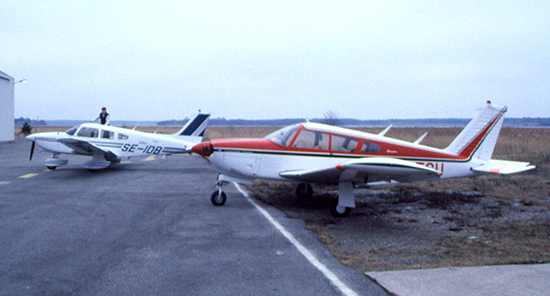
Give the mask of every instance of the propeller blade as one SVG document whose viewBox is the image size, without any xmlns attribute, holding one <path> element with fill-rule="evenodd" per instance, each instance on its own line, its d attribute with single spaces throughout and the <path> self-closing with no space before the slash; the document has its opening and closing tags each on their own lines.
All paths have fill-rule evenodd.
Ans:
<svg viewBox="0 0 550 296">
<path fill-rule="evenodd" d="M 30 160 L 29 158 L 30 162 L 32 159 L 35 147 L 35 141 L 33 141 L 32 144 L 30 154 Z"/>
</svg>

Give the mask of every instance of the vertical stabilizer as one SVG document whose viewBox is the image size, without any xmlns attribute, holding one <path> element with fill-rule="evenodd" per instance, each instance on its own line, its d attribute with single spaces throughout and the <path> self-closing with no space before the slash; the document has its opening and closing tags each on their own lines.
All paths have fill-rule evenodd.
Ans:
<svg viewBox="0 0 550 296">
<path fill-rule="evenodd" d="M 468 159 L 474 158 L 478 158 L 483 160 L 487 160 L 491 159 L 502 124 L 504 115 L 508 107 L 499 108 L 492 106 L 489 100 L 487 104 L 476 117 L 472 119 L 468 125 L 464 129 L 450 145 L 445 150 L 451 153 L 456 154 Z"/>
<path fill-rule="evenodd" d="M 191 142 L 196 143 L 201 142 L 205 131 L 210 114 L 206 113 L 198 113 L 194 118 L 190 120 L 177 132 L 171 136 L 180 139 L 184 139 Z"/>
</svg>

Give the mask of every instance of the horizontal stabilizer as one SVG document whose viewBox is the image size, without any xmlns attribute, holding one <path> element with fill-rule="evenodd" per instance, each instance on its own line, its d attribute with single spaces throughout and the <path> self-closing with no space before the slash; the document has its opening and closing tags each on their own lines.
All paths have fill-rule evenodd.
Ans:
<svg viewBox="0 0 550 296">
<path fill-rule="evenodd" d="M 471 169 L 474 171 L 481 173 L 488 173 L 505 175 L 510 174 L 518 173 L 530 170 L 535 168 L 536 166 L 530 164 L 526 162 L 521 162 L 498 160 L 491 160 L 486 163 L 480 166 Z"/>
</svg>

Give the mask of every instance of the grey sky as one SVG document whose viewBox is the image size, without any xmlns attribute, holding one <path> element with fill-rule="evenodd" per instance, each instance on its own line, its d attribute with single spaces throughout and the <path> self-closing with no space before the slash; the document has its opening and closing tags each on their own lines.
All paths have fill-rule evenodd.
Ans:
<svg viewBox="0 0 550 296">
<path fill-rule="evenodd" d="M 114 120 L 151 120 L 178 119 L 194 115 L 198 109 L 211 112 L 213 117 L 261 119 L 267 118 L 320 117 L 330 109 L 339 117 L 369 119 L 445 117 L 470 117 L 488 100 L 499 106 L 508 105 L 510 117 L 550 117 L 550 1 L 48 1 L 1 1 L 0 6 L 0 70 L 17 79 L 28 78 L 28 83 L 16 85 L 15 117 L 92 120 L 105 105 Z"/>
</svg>

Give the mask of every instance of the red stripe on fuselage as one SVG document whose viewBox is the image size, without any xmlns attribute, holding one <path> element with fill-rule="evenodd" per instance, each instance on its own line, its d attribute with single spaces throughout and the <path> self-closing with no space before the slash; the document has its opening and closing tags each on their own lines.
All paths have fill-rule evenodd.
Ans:
<svg viewBox="0 0 550 296">
<path fill-rule="evenodd" d="M 301 153 L 338 156 L 345 157 L 347 156 L 356 157 L 381 156 L 386 157 L 414 159 L 443 160 L 463 160 L 463 158 L 452 154 L 442 152 L 432 151 L 420 148 L 406 146 L 367 139 L 363 139 L 380 146 L 380 151 L 375 153 L 362 153 L 335 151 L 314 149 L 292 147 L 279 145 L 268 139 L 263 138 L 259 139 L 252 139 L 243 138 L 239 139 L 214 139 L 210 141 L 215 150 L 223 149 L 245 152 L 274 153 L 278 152 L 283 153 Z M 362 139 L 356 138 L 361 141 Z"/>
</svg>

